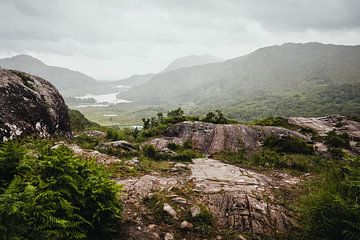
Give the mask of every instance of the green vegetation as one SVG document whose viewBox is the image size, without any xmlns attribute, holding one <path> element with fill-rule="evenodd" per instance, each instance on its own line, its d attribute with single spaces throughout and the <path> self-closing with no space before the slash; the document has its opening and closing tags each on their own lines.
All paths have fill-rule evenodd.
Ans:
<svg viewBox="0 0 360 240">
<path fill-rule="evenodd" d="M 293 127 L 291 124 L 289 124 L 287 119 L 282 117 L 268 117 L 266 118 L 255 120 L 250 123 L 251 125 L 266 126 L 275 126 L 282 127 L 290 129 Z"/>
<path fill-rule="evenodd" d="M 325 142 L 329 147 L 338 148 L 349 148 L 350 146 L 349 140 L 350 140 L 349 136 L 345 133 L 339 135 L 334 131 L 330 131 L 325 138 Z"/>
<path fill-rule="evenodd" d="M 307 143 L 304 139 L 298 137 L 292 136 L 283 136 L 279 137 L 270 135 L 264 139 L 263 145 L 269 148 L 279 152 L 291 153 L 304 154 L 312 154 L 313 150 L 312 145 L 308 144 Z"/>
<path fill-rule="evenodd" d="M 96 129 L 100 127 L 101 126 L 88 120 L 83 114 L 76 110 L 68 109 L 69 116 L 70 120 L 70 126 L 72 131 L 83 131 L 89 129 Z"/>
<path fill-rule="evenodd" d="M 109 178 L 110 176 L 104 168 L 89 160 L 84 160 L 73 155 L 71 151 L 64 147 L 53 149 L 51 143 L 47 141 L 33 141 L 19 143 L 15 142 L 8 142 L 3 144 L 0 149 L 0 169 L 1 173 L 0 200 L 0 239 L 96 239 L 111 238 L 119 229 L 121 206 L 119 198 L 119 187 Z"/>
<path fill-rule="evenodd" d="M 359 202 L 360 190 L 360 159 L 359 158 L 341 162 L 330 162 L 327 166 L 316 179 L 306 184 L 303 194 L 297 207 L 300 216 L 303 231 L 302 235 L 308 239 L 325 239 L 332 240 L 345 239 L 347 240 L 360 239 L 360 206 Z"/>
<path fill-rule="evenodd" d="M 74 139 L 75 143 L 81 147 L 81 148 L 86 149 L 95 149 L 96 146 L 100 143 L 100 139 L 96 137 L 90 136 L 85 134 L 81 134 L 81 135 L 75 137 Z"/>
</svg>

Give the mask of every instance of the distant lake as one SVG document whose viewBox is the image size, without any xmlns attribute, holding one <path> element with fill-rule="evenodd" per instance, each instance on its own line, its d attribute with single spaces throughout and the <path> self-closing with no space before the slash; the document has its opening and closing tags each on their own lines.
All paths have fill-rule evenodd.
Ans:
<svg viewBox="0 0 360 240">
<path fill-rule="evenodd" d="M 87 94 L 84 96 L 77 97 L 75 98 L 83 100 L 90 99 L 95 99 L 95 103 L 93 104 L 84 104 L 76 106 L 74 106 L 78 108 L 91 107 L 105 107 L 116 104 L 125 103 L 130 103 L 133 101 L 124 100 L 126 99 L 121 99 L 117 98 L 117 95 L 122 92 L 126 91 L 132 87 L 128 86 L 113 86 L 120 89 L 119 90 L 119 91 L 115 93 L 103 94 Z"/>
</svg>

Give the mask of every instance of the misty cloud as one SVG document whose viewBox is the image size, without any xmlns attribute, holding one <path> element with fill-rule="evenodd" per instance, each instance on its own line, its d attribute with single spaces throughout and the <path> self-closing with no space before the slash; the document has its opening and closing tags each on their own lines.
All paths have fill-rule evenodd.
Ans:
<svg viewBox="0 0 360 240">
<path fill-rule="evenodd" d="M 175 58 L 191 54 L 210 54 L 225 58 L 230 58 L 245 54 L 260 47 L 288 42 L 300 42 L 315 41 L 338 44 L 360 44 L 360 2 L 356 0 L 272 0 L 247 0 L 243 1 L 233 0 L 151 0 L 129 0 L 125 1 L 107 0 L 56 0 L 52 1 L 42 0 L 0 0 L 0 53 L 1 57 L 22 53 L 27 53 L 39 58 L 49 64 L 63 66 L 84 72 L 98 79 L 118 79 L 135 73 L 158 72 Z"/>
</svg>

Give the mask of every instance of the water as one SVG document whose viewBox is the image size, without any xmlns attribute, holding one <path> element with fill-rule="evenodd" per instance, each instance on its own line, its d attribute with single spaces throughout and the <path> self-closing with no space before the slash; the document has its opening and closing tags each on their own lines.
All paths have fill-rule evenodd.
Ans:
<svg viewBox="0 0 360 240">
<path fill-rule="evenodd" d="M 84 104 L 76 106 L 77 108 L 92 107 L 109 107 L 107 106 L 123 103 L 130 103 L 133 101 L 124 100 L 126 99 L 121 99 L 117 98 L 117 95 L 122 92 L 126 91 L 131 87 L 129 86 L 116 86 L 114 87 L 119 88 L 119 92 L 106 94 L 87 94 L 84 96 L 77 97 L 75 98 L 84 100 L 89 99 L 95 99 L 96 103 L 94 104 Z"/>
</svg>

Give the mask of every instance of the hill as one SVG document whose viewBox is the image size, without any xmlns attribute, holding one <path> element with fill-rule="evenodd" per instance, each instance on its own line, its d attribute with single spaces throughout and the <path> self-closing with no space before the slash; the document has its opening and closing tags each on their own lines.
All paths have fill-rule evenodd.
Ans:
<svg viewBox="0 0 360 240">
<path fill-rule="evenodd" d="M 141 86 L 132 88 L 125 94 L 127 99 L 142 102 L 162 104 L 177 104 L 197 106 L 202 110 L 209 108 L 218 108 L 225 109 L 230 116 L 234 118 L 247 120 L 270 115 L 280 115 L 284 116 L 297 115 L 320 115 L 338 113 L 358 116 L 360 112 L 360 46 L 345 46 L 316 43 L 297 44 L 293 43 L 287 43 L 280 46 L 272 46 L 259 49 L 250 54 L 223 62 L 189 67 L 163 73 L 153 77 L 151 81 Z"/>
<path fill-rule="evenodd" d="M 83 89 L 85 86 L 93 88 L 101 84 L 91 77 L 81 72 L 75 71 L 60 67 L 52 66 L 47 65 L 38 59 L 28 55 L 17 55 L 12 57 L 0 59 L 0 66 L 4 68 L 17 70 L 26 72 L 43 78 L 47 80 L 53 84 L 61 91 L 63 95 L 72 95 L 76 94 L 76 89 Z"/>
<path fill-rule="evenodd" d="M 202 55 L 191 55 L 179 58 L 170 63 L 164 70 L 159 73 L 163 73 L 179 69 L 198 65 L 202 65 L 210 63 L 220 62 L 224 60 L 219 58 L 218 57 L 206 54 Z"/>
</svg>

